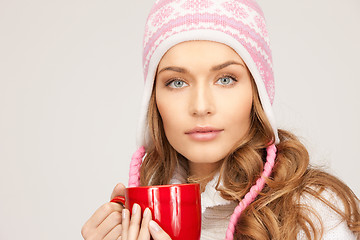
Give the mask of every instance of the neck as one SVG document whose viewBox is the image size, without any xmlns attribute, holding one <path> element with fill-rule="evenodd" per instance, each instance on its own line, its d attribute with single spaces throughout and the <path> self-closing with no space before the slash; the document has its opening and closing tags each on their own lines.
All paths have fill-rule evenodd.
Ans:
<svg viewBox="0 0 360 240">
<path fill-rule="evenodd" d="M 201 188 L 201 192 L 203 192 L 207 183 L 212 180 L 212 179 L 220 167 L 222 162 L 221 161 L 214 163 L 196 163 L 189 161 L 189 166 L 190 174 L 189 181 L 192 182 L 196 182 L 200 184 Z"/>
</svg>

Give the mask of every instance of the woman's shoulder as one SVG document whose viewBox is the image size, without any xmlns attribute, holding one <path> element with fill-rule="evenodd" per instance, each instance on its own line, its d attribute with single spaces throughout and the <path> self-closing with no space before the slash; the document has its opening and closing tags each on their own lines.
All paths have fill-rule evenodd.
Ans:
<svg viewBox="0 0 360 240">
<path fill-rule="evenodd" d="M 321 190 L 312 188 L 311 191 L 303 192 L 300 198 L 300 203 L 306 211 L 304 214 L 308 214 L 308 216 L 313 223 L 316 229 L 323 229 L 323 234 L 321 239 L 327 240 L 338 239 L 356 240 L 358 238 L 356 236 L 349 228 L 346 221 L 340 213 L 345 211 L 345 207 L 343 202 L 339 196 L 333 191 L 329 189 L 323 189 Z M 305 231 L 300 231 L 298 235 L 298 239 L 306 239 Z"/>
</svg>

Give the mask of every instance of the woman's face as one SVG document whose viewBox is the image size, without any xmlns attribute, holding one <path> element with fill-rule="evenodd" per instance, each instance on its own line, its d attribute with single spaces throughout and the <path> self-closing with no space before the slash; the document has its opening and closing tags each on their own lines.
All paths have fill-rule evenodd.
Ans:
<svg viewBox="0 0 360 240">
<path fill-rule="evenodd" d="M 166 136 L 173 148 L 189 160 L 190 170 L 194 174 L 200 174 L 214 169 L 217 163 L 226 156 L 234 145 L 246 134 L 250 126 L 250 117 L 253 97 L 252 92 L 251 76 L 240 56 L 231 48 L 224 44 L 208 41 L 191 41 L 181 43 L 171 48 L 163 57 L 158 66 L 156 82 L 156 103 L 162 119 Z"/>
</svg>

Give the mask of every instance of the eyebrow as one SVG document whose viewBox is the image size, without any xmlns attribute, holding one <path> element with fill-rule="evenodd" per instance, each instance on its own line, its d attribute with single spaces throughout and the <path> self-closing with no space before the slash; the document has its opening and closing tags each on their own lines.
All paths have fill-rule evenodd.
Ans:
<svg viewBox="0 0 360 240">
<path fill-rule="evenodd" d="M 234 61 L 227 61 L 227 62 L 214 66 L 211 69 L 211 71 L 217 71 L 227 67 L 231 65 L 239 65 L 245 68 L 245 65 L 242 63 Z M 158 73 L 159 74 L 164 71 L 172 71 L 180 73 L 185 73 L 189 72 L 185 69 L 180 67 L 168 66 L 170 67 L 166 67 L 160 70 Z"/>
</svg>

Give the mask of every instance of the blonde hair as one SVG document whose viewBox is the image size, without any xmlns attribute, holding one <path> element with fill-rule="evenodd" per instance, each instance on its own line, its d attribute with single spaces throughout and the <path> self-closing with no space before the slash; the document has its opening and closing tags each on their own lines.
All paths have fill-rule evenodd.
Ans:
<svg viewBox="0 0 360 240">
<path fill-rule="evenodd" d="M 302 230 L 308 239 L 320 239 L 323 233 L 323 229 L 317 229 L 315 221 L 320 219 L 315 209 L 300 203 L 300 197 L 307 193 L 327 205 L 337 213 L 346 221 L 349 228 L 360 238 L 360 225 L 359 200 L 349 187 L 337 178 L 319 169 L 314 168 L 309 165 L 309 155 L 304 145 L 290 132 L 283 130 L 278 130 L 280 142 L 277 146 L 277 153 L 276 162 L 271 177 L 267 180 L 266 185 L 254 202 L 248 206 L 239 219 L 233 239 L 278 239 L 296 239 L 298 233 Z M 226 157 L 220 163 L 220 179 L 222 179 L 223 187 L 217 187 L 224 199 L 240 201 L 259 177 L 263 170 L 264 160 L 266 156 L 266 147 L 274 141 L 274 135 L 269 122 L 262 108 L 254 81 L 252 80 L 254 96 L 251 114 L 252 121 L 248 134 L 236 144 Z M 156 96 L 154 87 L 149 105 L 147 118 L 153 144 L 147 150 L 147 154 L 140 169 L 140 185 L 157 185 L 168 184 L 178 163 L 190 175 L 187 160 L 172 147 L 166 138 L 161 117 L 156 105 Z M 324 190 L 328 190 L 334 193 L 342 201 L 344 208 L 344 212 L 321 195 Z M 189 176 L 188 182 L 207 182 L 212 176 L 207 179 L 197 179 Z"/>
</svg>

